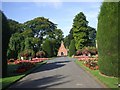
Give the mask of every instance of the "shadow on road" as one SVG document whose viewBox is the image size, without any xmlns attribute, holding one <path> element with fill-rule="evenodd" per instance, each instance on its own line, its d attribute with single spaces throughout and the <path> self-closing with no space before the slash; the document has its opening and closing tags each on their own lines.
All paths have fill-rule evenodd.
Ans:
<svg viewBox="0 0 120 90">
<path fill-rule="evenodd" d="M 33 78 L 26 79 L 18 82 L 14 85 L 13 84 L 13 88 L 46 88 L 62 84 L 70 82 L 69 80 L 67 81 L 63 81 L 61 80 L 65 78 L 68 76 L 58 75 L 54 75 L 52 76 L 43 77 L 39 78 L 39 77 L 35 79 L 36 78 L 31 79 Z M 35 70 L 32 72 L 32 74 L 35 73 L 46 71 L 52 70 L 63 67 L 64 66 L 71 61 L 63 60 L 59 61 L 61 60 L 56 61 L 58 60 L 51 60 L 49 61 L 48 62 L 48 63 L 43 65 L 39 67 Z"/>
<path fill-rule="evenodd" d="M 44 77 L 40 79 L 30 80 L 31 79 L 27 80 L 29 79 L 16 83 L 18 84 L 13 86 L 15 87 L 11 87 L 11 89 L 10 90 L 17 88 L 47 88 L 58 85 L 63 84 L 70 82 L 70 80 L 66 81 L 62 81 L 62 79 L 66 78 L 68 76 L 57 75 L 53 75 L 55 76 Z"/>
<path fill-rule="evenodd" d="M 56 61 L 54 62 L 48 62 L 47 64 L 43 65 L 39 68 L 32 72 L 33 73 L 42 72 L 43 71 L 56 69 L 62 67 L 71 61 Z"/>
</svg>

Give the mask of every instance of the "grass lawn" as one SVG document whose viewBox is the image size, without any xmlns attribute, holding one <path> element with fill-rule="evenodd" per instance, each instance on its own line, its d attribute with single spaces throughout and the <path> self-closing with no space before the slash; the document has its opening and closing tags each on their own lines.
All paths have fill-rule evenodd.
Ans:
<svg viewBox="0 0 120 90">
<path fill-rule="evenodd" d="M 32 68 L 24 73 L 19 74 L 13 73 L 14 71 L 17 67 L 17 65 L 13 64 L 8 65 L 8 77 L 0 79 L 0 83 L 2 83 L 2 87 L 3 89 L 7 87 L 16 81 L 20 79 L 28 74 L 41 65 L 46 63 L 48 61 L 42 61 L 44 62 L 37 63 L 35 67 Z"/>
<path fill-rule="evenodd" d="M 118 80 L 119 79 L 115 77 L 111 77 L 105 76 L 100 74 L 99 70 L 92 70 L 87 67 L 83 65 L 83 61 L 81 61 L 75 60 L 76 65 L 77 64 L 88 72 L 92 74 L 95 78 L 101 82 L 106 86 L 109 88 L 114 88 L 112 89 L 117 88 L 119 88 L 117 86 Z"/>
</svg>

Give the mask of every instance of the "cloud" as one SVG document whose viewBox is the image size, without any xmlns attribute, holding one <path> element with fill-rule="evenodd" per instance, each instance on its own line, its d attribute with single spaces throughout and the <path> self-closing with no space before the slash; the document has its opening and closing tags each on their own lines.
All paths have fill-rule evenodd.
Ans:
<svg viewBox="0 0 120 90">
<path fill-rule="evenodd" d="M 104 0 L 2 0 L 2 2 L 102 2 Z M 111 1 L 113 2 L 113 0 L 108 0 L 106 0 L 110 2 Z M 116 0 L 118 2 L 120 0 Z M 114 1 L 115 1 L 115 0 L 114 0 Z"/>
<path fill-rule="evenodd" d="M 65 2 L 103 2 L 104 0 L 0 0 L 3 2 L 62 2 L 60 1 Z M 105 0 L 106 3 L 107 2 L 119 2 L 120 0 Z"/>
<path fill-rule="evenodd" d="M 34 2 L 37 7 L 52 7 L 56 9 L 58 9 L 62 7 L 62 2 L 59 0 L 54 0 L 50 2 Z"/>
</svg>

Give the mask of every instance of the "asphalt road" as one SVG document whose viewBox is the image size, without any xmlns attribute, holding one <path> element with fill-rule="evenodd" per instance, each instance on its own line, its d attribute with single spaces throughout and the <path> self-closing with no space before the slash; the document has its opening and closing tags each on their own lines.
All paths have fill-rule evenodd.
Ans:
<svg viewBox="0 0 120 90">
<path fill-rule="evenodd" d="M 103 86 L 99 83 L 92 77 L 81 68 L 77 65 L 74 63 L 74 59 L 73 58 L 63 57 L 60 57 L 56 58 L 52 59 L 54 60 L 49 60 L 47 64 L 43 65 L 39 68 L 34 71 L 30 74 L 25 77 L 10 87 L 11 88 L 103 88 Z"/>
</svg>

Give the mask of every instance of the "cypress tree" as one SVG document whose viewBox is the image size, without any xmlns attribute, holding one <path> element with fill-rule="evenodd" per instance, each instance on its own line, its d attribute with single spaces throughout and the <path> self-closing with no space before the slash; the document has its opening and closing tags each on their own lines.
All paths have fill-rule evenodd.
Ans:
<svg viewBox="0 0 120 90">
<path fill-rule="evenodd" d="M 118 76 L 118 2 L 103 2 L 101 8 L 98 19 L 97 37 L 98 47 L 98 51 L 99 61 L 98 59 L 99 68 L 100 72 L 107 75 L 112 76 Z"/>
<path fill-rule="evenodd" d="M 77 50 L 84 47 L 85 46 L 87 46 L 88 42 L 88 38 L 89 40 L 88 35 L 88 26 L 87 28 L 88 24 L 88 20 L 87 22 L 86 17 L 83 12 L 80 12 L 80 13 L 76 15 L 73 21 L 73 29 L 72 27 L 73 32 L 73 36 L 75 40 L 75 45 Z"/>
<path fill-rule="evenodd" d="M 72 40 L 71 41 L 69 48 L 69 56 L 75 55 L 76 51 L 75 44 L 75 40 L 74 39 Z"/>
</svg>

